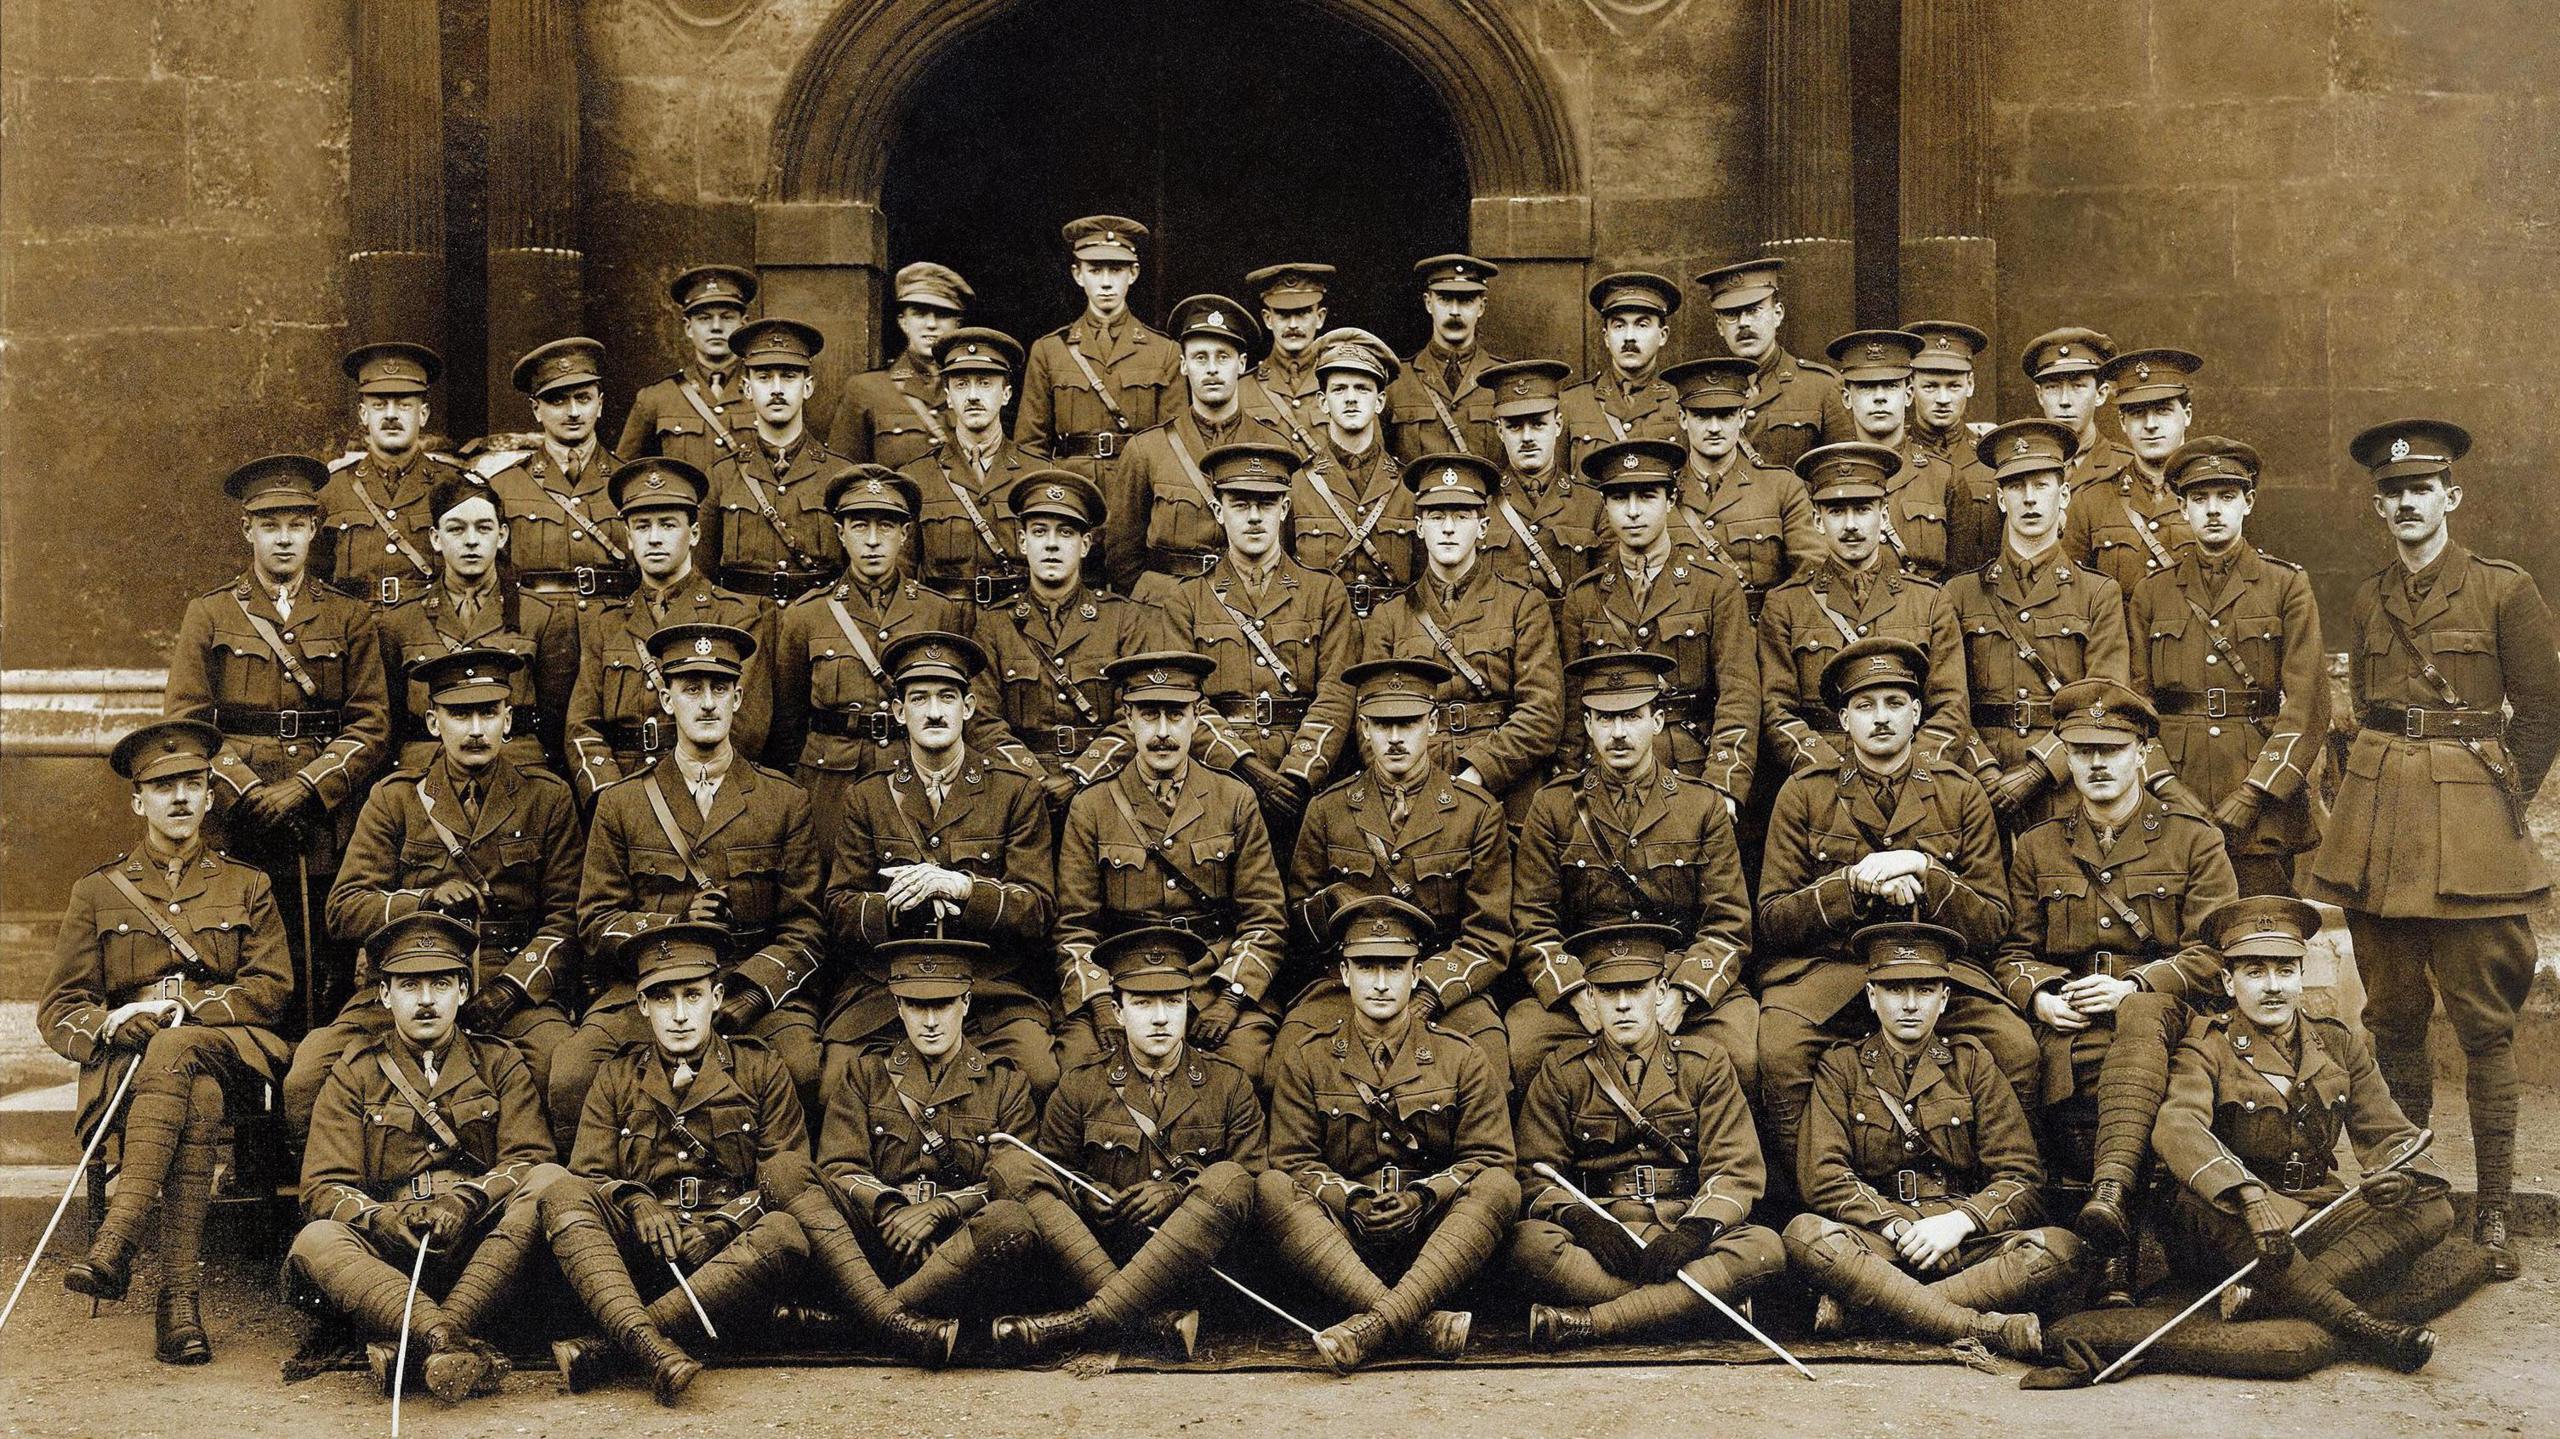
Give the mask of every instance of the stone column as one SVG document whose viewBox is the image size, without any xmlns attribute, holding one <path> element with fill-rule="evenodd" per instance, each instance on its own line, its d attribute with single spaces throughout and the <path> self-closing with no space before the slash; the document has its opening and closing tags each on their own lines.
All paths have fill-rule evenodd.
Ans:
<svg viewBox="0 0 2560 1439">
<path fill-rule="evenodd" d="M 1989 330 L 1996 318 L 1995 243 L 1989 232 L 1991 0 L 1930 0 L 1901 6 L 1899 192 L 1901 318 L 1953 319 Z"/>
<path fill-rule="evenodd" d="M 444 211 L 441 47 L 437 5 L 416 0 L 356 0 L 351 82 L 349 343 L 402 339 L 442 348 L 444 336 Z"/>
<path fill-rule="evenodd" d="M 489 428 L 495 432 L 530 428 L 531 418 L 509 379 L 516 360 L 533 346 L 584 330 L 582 263 L 576 230 L 579 107 L 574 6 L 566 0 L 489 0 L 486 342 Z"/>
<path fill-rule="evenodd" d="M 1591 322 L 1585 292 L 1593 242 L 1592 200 L 1584 195 L 1478 196 L 1470 203 L 1470 251 L 1503 267 L 1492 285 L 1481 345 L 1497 354 L 1521 358 L 1552 358 L 1579 369 L 1586 363 L 1586 325 Z"/>
<path fill-rule="evenodd" d="M 878 206 L 863 201 L 765 201 L 756 206 L 755 261 L 760 280 L 759 310 L 762 314 L 788 316 L 817 326 L 827 339 L 815 369 L 816 395 L 836 397 L 850 377 L 875 365 L 881 350 L 880 320 L 886 310 L 886 221 Z"/>
<path fill-rule="evenodd" d="M 1783 294 L 1789 314 L 1781 340 L 1795 354 L 1819 357 L 1828 340 L 1855 327 L 1854 190 L 1851 162 L 1850 0 L 1767 0 L 1763 78 L 1763 193 L 1765 252 L 1790 263 Z"/>
</svg>

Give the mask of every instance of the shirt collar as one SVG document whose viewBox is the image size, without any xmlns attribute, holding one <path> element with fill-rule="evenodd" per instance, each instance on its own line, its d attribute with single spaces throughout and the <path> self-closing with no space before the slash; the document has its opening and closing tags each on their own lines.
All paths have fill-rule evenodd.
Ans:
<svg viewBox="0 0 2560 1439">
<path fill-rule="evenodd" d="M 688 787 L 722 780 L 732 767 L 735 756 L 734 746 L 725 742 L 709 761 L 697 762 L 687 757 L 681 749 L 671 752 Z"/>
</svg>

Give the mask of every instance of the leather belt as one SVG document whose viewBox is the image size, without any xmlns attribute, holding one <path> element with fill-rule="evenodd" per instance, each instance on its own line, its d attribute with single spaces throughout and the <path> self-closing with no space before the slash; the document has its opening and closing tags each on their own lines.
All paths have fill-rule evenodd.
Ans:
<svg viewBox="0 0 2560 1439">
<path fill-rule="evenodd" d="M 1366 620 L 1378 605 L 1404 594 L 1412 587 L 1408 584 L 1374 584 L 1346 582 L 1344 587 L 1356 616 Z"/>
<path fill-rule="evenodd" d="M 722 565 L 717 572 L 718 584 L 734 592 L 768 598 L 778 603 L 786 603 L 809 591 L 833 582 L 836 576 L 830 572 L 777 569 L 737 565 Z"/>
<path fill-rule="evenodd" d="M 2158 955 L 2101 950 L 2095 950 L 2075 957 L 2071 963 L 2075 978 L 2099 975 L 2117 979 L 2125 978 L 2129 971 L 2159 959 Z"/>
<path fill-rule="evenodd" d="M 1464 734 L 1476 729 L 1490 730 L 1498 727 L 1510 712 L 1510 700 L 1477 701 L 1455 700 L 1441 702 L 1438 710 L 1443 731 L 1453 735 Z"/>
<path fill-rule="evenodd" d="M 1150 547 L 1145 553 L 1144 566 L 1146 570 L 1179 578 L 1209 574 L 1225 556 L 1223 550 L 1196 550 Z"/>
<path fill-rule="evenodd" d="M 519 738 L 532 738 L 540 721 L 540 710 L 532 705 L 516 705 L 511 708 L 513 719 L 512 736 Z M 406 742 L 431 741 L 435 739 L 428 729 L 427 718 L 424 714 L 410 714 L 403 717 L 400 739 Z"/>
<path fill-rule="evenodd" d="M 676 1178 L 658 1198 L 673 1208 L 687 1212 L 721 1207 L 737 1197 L 743 1191 L 730 1180 L 723 1178 L 706 1181 L 699 1176 L 687 1175 Z"/>
<path fill-rule="evenodd" d="M 2283 699 L 2282 691 L 2255 688 L 2214 686 L 2201 689 L 2159 688 L 2153 694 L 2154 707 L 2158 715 L 2256 719 L 2273 717 L 2281 711 Z"/>
<path fill-rule="evenodd" d="M 1051 753 L 1061 758 L 1078 756 L 1105 732 L 1105 727 L 1067 724 L 1031 727 L 1015 727 L 1013 733 L 1018 740 L 1033 751 Z"/>
<path fill-rule="evenodd" d="M 2503 712 L 2469 709 L 2444 709 L 2413 706 L 2371 706 L 2363 711 L 2360 724 L 2367 730 L 2407 739 L 2503 739 L 2507 722 Z"/>
<path fill-rule="evenodd" d="M 627 597 L 637 589 L 637 572 L 618 566 L 577 566 L 563 569 L 535 569 L 516 572 L 516 580 L 520 590 L 540 598 L 564 598 L 586 596 Z"/>
<path fill-rule="evenodd" d="M 1276 698 L 1265 693 L 1246 699 L 1221 699 L 1215 702 L 1218 713 L 1230 722 L 1251 724 L 1264 729 L 1285 726 L 1293 727 L 1303 721 L 1310 707 L 1309 701 L 1303 698 Z"/>
<path fill-rule="evenodd" d="M 837 738 L 865 740 L 885 747 L 904 735 L 886 709 L 863 711 L 840 711 L 822 708 L 811 711 L 808 721 L 809 732 Z"/>
<path fill-rule="evenodd" d="M 1697 1191 L 1695 1172 L 1689 1169 L 1649 1164 L 1638 1164 L 1611 1171 L 1586 1171 L 1586 1187 L 1608 1198 L 1630 1198 L 1643 1200 L 1688 1198 Z"/>
<path fill-rule="evenodd" d="M 1120 453 L 1122 437 L 1115 431 L 1068 432 L 1052 437 L 1049 443 L 1049 454 L 1056 459 L 1082 458 L 1113 459 Z"/>
<path fill-rule="evenodd" d="M 673 720 L 651 716 L 636 720 L 608 720 L 600 726 L 609 747 L 618 753 L 657 754 L 672 750 L 678 738 L 678 730 Z"/>
<path fill-rule="evenodd" d="M 534 932 L 534 925 L 529 919 L 480 921 L 477 927 L 477 935 L 482 946 L 495 948 L 511 952 L 522 948 L 531 938 Z"/>
<path fill-rule="evenodd" d="M 1973 703 L 1970 707 L 1970 718 L 1974 725 L 2010 729 L 2022 736 L 2038 728 L 2050 727 L 2055 721 L 2054 707 L 2049 699 L 2027 699 L 2012 701 L 1987 701 Z"/>
<path fill-rule="evenodd" d="M 1027 572 L 1016 568 L 989 573 L 937 576 L 920 580 L 926 587 L 948 599 L 975 604 L 980 607 L 992 607 L 1008 603 L 1027 592 L 1030 582 Z"/>
<path fill-rule="evenodd" d="M 1905 1168 L 1894 1171 L 1891 1179 L 1894 1197 L 1905 1205 L 1916 1204 L 1922 1200 L 1948 1197 L 1952 1192 L 1941 1174 L 1915 1168 Z"/>
<path fill-rule="evenodd" d="M 338 709 L 262 709 L 219 706 L 214 711 L 214 725 L 225 735 L 286 739 L 331 739 L 339 733 L 343 723 L 343 712 Z"/>
</svg>

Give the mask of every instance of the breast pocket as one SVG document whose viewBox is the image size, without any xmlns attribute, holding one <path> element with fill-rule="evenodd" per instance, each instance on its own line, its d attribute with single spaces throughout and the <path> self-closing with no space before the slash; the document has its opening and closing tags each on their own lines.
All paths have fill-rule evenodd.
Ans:
<svg viewBox="0 0 2560 1439">
<path fill-rule="evenodd" d="M 878 682 L 869 666 L 848 648 L 827 645 L 810 656 L 811 703 L 817 707 L 841 712 L 861 707 L 874 707 L 883 700 Z"/>
<path fill-rule="evenodd" d="M 1415 892 L 1413 902 L 1436 918 L 1463 913 L 1466 901 L 1466 887 L 1472 861 L 1472 854 L 1464 846 L 1407 851 Z"/>
<path fill-rule="evenodd" d="M 1898 527 L 1906 555 L 1911 559 L 1933 566 L 1943 564 L 1946 555 L 1947 509 L 1941 498 L 1916 499 L 1901 507 Z"/>
<path fill-rule="evenodd" d="M 364 1129 L 368 1176 L 385 1180 L 414 1169 L 427 1151 L 424 1122 L 416 1110 L 404 1101 L 395 1099 L 366 1109 Z"/>
<path fill-rule="evenodd" d="M 732 845 L 728 850 L 729 905 L 736 924 L 742 927 L 761 927 L 774 923 L 784 883 L 782 849 L 779 844 Z"/>
<path fill-rule="evenodd" d="M 103 970 L 103 984 L 109 998 L 155 979 L 171 967 L 172 952 L 148 919 L 128 909 L 101 910 L 97 913 L 97 935 Z"/>
<path fill-rule="evenodd" d="M 1097 855 L 1103 870 L 1103 886 L 1106 909 L 1123 914 L 1155 913 L 1176 905 L 1178 897 L 1167 892 L 1170 881 L 1157 879 L 1147 850 L 1139 845 L 1105 842 L 1097 845 Z"/>
<path fill-rule="evenodd" d="M 2504 687 L 2493 634 L 2485 630 L 2438 629 L 2425 635 L 2420 641 L 2432 651 L 2438 668 L 2472 708 L 2492 708 L 2504 694 Z"/>
<path fill-rule="evenodd" d="M 714 1101 L 699 1112 L 690 1126 L 711 1149 L 717 1165 L 707 1165 L 726 1175 L 745 1176 L 755 1173 L 758 1150 L 758 1126 L 754 1104 L 742 1097 Z"/>
<path fill-rule="evenodd" d="M 2042 871 L 2035 876 L 2034 900 L 2041 913 L 2046 944 L 2054 943 L 2056 936 L 2067 934 L 2096 934 L 2087 877 L 2076 871 Z"/>
<path fill-rule="evenodd" d="M 2031 643 L 2059 675 L 2068 680 L 2086 674 L 2086 653 L 2089 640 L 2089 626 L 2086 618 L 2078 615 L 2049 613 L 2034 617 L 2028 624 L 2028 635 Z M 2112 590 L 2107 602 L 2113 603 Z"/>
<path fill-rule="evenodd" d="M 2179 915 L 2188 877 L 2182 869 L 2161 868 L 2130 868 L 2118 873 L 2114 888 L 2121 897 L 2141 917 L 2154 943 L 2174 948 L 2183 930 Z M 2100 929 L 2102 935 L 2114 935 L 2124 927 L 2119 920 L 2113 927 Z M 2122 945 L 2108 943 L 2109 948 L 2127 947 L 2137 942 L 2129 935 Z M 2113 920 L 2112 907 L 2099 915 L 2101 920 Z"/>
<path fill-rule="evenodd" d="M 1366 846 L 1334 843 L 1325 845 L 1325 872 L 1330 879 L 1349 880 L 1365 891 L 1378 874 L 1375 857 Z"/>
<path fill-rule="evenodd" d="M 1975 1136 L 1975 1105 L 1970 1095 L 1941 1089 L 1922 1096 L 1914 1106 L 1913 1123 L 1927 1139 L 1927 1146 L 1941 1156 L 1950 1168 L 1971 1169 L 1977 1147 Z"/>
<path fill-rule="evenodd" d="M 687 868 L 670 849 L 635 846 L 628 851 L 629 880 L 636 904 L 654 913 L 683 914 L 696 890 L 696 886 Z"/>
<path fill-rule="evenodd" d="M 1268 622 L 1263 631 L 1264 637 L 1289 670 L 1289 684 L 1294 691 L 1303 694 L 1313 689 L 1318 628 L 1311 619 L 1277 619 Z M 1259 673 L 1268 673 L 1268 668 L 1257 651 L 1255 658 Z"/>
</svg>

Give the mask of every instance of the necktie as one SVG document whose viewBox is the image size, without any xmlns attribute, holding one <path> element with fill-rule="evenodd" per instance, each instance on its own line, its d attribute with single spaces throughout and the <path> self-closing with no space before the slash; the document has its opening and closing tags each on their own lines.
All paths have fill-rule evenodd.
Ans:
<svg viewBox="0 0 2560 1439">
<path fill-rule="evenodd" d="M 421 1056 L 421 1072 L 430 1090 L 435 1086 L 438 1076 L 438 1067 L 434 1054 L 430 1052 Z"/>
<path fill-rule="evenodd" d="M 462 785 L 459 797 L 467 827 L 476 828 L 479 817 L 481 800 L 479 783 L 475 780 L 466 780 Z"/>
<path fill-rule="evenodd" d="M 293 612 L 294 598 L 292 591 L 279 591 L 274 598 L 274 606 L 280 619 L 290 620 Z"/>
<path fill-rule="evenodd" d="M 1392 1048 L 1382 1040 L 1374 1044 L 1371 1057 L 1377 1074 L 1383 1079 L 1388 1072 L 1392 1062 L 1393 1054 Z"/>
<path fill-rule="evenodd" d="M 698 780 L 687 778 L 687 787 L 696 804 L 699 811 L 706 819 L 712 806 L 720 781 L 718 776 L 706 774 Z"/>
<path fill-rule="evenodd" d="M 1464 361 L 1462 357 L 1452 357 L 1444 362 L 1443 370 L 1444 388 L 1453 399 L 1458 392 L 1464 371 Z"/>
<path fill-rule="evenodd" d="M 1641 1091 L 1645 1062 L 1640 1056 L 1630 1055 L 1624 1059 L 1622 1067 L 1626 1086 L 1630 1094 Z"/>
<path fill-rule="evenodd" d="M 679 1093 L 687 1088 L 697 1073 L 688 1061 L 680 1060 L 670 1075 L 671 1086 Z"/>
<path fill-rule="evenodd" d="M 947 783 L 941 777 L 925 777 L 924 788 L 932 812 L 938 816 L 947 792 Z"/>
<path fill-rule="evenodd" d="M 708 376 L 710 394 L 715 403 L 725 402 L 728 377 L 725 372 L 715 371 Z"/>
<path fill-rule="evenodd" d="M 1389 815 L 1392 826 L 1401 829 L 1410 817 L 1411 807 L 1409 792 L 1401 788 L 1389 788 L 1387 792 L 1389 801 Z"/>
</svg>

